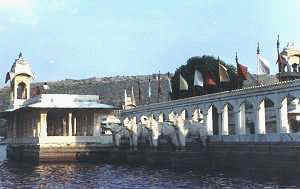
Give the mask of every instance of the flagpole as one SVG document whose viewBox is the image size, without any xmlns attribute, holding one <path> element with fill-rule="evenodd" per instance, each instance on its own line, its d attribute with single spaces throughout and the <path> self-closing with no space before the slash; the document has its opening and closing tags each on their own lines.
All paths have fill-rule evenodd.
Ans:
<svg viewBox="0 0 300 189">
<path fill-rule="evenodd" d="M 140 86 L 140 82 L 141 81 L 137 80 L 138 85 L 138 89 L 139 101 L 139 106 L 141 103 L 141 93 Z"/>
<path fill-rule="evenodd" d="M 220 60 L 218 55 L 218 84 L 219 92 L 222 92 L 223 91 L 223 87 L 221 85 L 220 72 Z"/>
<path fill-rule="evenodd" d="M 279 35 L 277 35 L 278 39 L 277 37 L 277 46 L 278 60 L 281 62 L 277 62 L 278 66 L 278 68 L 279 74 L 282 70 L 282 64 L 280 55 L 279 50 L 280 44 L 279 39 Z"/>
<path fill-rule="evenodd" d="M 235 62 L 236 60 L 237 74 L 237 87 L 239 90 L 240 86 L 240 80 L 239 71 L 238 58 L 237 53 L 236 51 Z"/>
<path fill-rule="evenodd" d="M 160 70 L 158 73 L 158 77 L 157 80 L 158 78 L 158 82 L 157 95 L 157 103 L 159 103 L 160 89 Z"/>
<path fill-rule="evenodd" d="M 259 79 L 258 75 L 259 71 L 259 58 L 260 50 L 259 43 L 258 41 L 257 52 L 257 85 L 259 85 Z"/>
</svg>

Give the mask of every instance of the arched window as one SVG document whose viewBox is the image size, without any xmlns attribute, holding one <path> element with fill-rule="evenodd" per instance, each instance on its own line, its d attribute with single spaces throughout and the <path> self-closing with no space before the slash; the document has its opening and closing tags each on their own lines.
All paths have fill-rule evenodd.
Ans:
<svg viewBox="0 0 300 189">
<path fill-rule="evenodd" d="M 26 84 L 23 82 L 22 82 L 18 84 L 17 91 L 17 99 L 27 99 L 27 93 Z"/>
</svg>

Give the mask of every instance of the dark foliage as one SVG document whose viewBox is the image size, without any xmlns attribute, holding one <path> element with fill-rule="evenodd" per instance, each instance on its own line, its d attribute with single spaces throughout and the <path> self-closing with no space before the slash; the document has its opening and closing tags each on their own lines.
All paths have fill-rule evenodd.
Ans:
<svg viewBox="0 0 300 189">
<path fill-rule="evenodd" d="M 242 84 L 242 81 L 237 78 L 236 72 L 236 68 L 232 65 L 226 64 L 223 60 L 219 60 L 212 56 L 207 56 L 205 55 L 201 57 L 192 57 L 187 60 L 187 64 L 181 66 L 176 70 L 174 75 L 172 78 L 172 87 L 173 91 L 172 96 L 171 94 L 172 99 L 177 99 L 184 98 L 206 94 L 215 93 L 235 89 Z M 206 82 L 206 78 L 207 72 L 211 72 L 210 73 L 217 84 L 216 86 L 210 86 L 198 87 L 194 88 L 194 73 L 196 69 L 201 72 Z M 218 64 L 219 62 L 227 68 L 230 79 L 230 82 L 219 82 Z M 179 91 L 179 73 L 185 78 L 188 83 L 189 87 L 189 91 Z"/>
</svg>

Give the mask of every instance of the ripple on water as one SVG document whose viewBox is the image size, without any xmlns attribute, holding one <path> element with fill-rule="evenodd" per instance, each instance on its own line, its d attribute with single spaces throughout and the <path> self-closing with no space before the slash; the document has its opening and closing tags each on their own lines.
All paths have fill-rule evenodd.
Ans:
<svg viewBox="0 0 300 189">
<path fill-rule="evenodd" d="M 140 188 L 153 188 L 157 189 L 164 188 L 209 188 L 213 189 L 218 188 L 226 189 L 233 188 L 242 188 L 246 189 L 259 188 L 279 188 L 279 185 L 271 182 L 259 183 L 246 177 L 236 176 L 227 176 L 220 172 L 205 173 L 192 171 L 180 172 L 176 172 L 172 170 L 145 167 L 139 166 L 139 167 L 123 165 L 115 165 L 96 163 L 45 163 L 37 165 L 23 164 L 16 164 L 18 163 L 8 161 L 3 158 L 4 148 L 0 146 L 0 188 L 70 188 L 74 189 L 81 188 L 112 188 L 117 189 L 125 188 L 129 189 Z M 291 188 L 293 186 L 285 186 Z"/>
</svg>

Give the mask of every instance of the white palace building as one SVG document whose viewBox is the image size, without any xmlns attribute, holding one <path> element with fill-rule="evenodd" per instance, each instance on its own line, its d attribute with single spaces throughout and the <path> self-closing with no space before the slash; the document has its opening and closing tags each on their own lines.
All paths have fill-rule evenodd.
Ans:
<svg viewBox="0 0 300 189">
<path fill-rule="evenodd" d="M 30 84 L 34 76 L 29 65 L 21 55 L 16 60 L 6 78 L 10 81 L 10 91 L 11 101 L 10 108 L 0 113 L 1 117 L 8 121 L 8 143 L 7 150 L 9 159 L 22 159 L 27 158 L 37 160 L 46 160 L 58 158 L 76 160 L 82 156 L 92 156 L 106 148 L 125 147 L 133 150 L 150 148 L 156 150 L 187 150 L 200 150 L 209 142 L 273 142 L 300 141 L 300 106 L 299 102 L 300 92 L 300 50 L 291 45 L 281 51 L 281 55 L 287 57 L 288 63 L 277 75 L 277 82 L 270 83 L 224 92 L 153 104 L 134 107 L 130 109 L 126 108 L 120 112 L 119 117 L 115 117 L 116 107 L 99 103 L 98 96 L 88 95 L 51 94 L 43 94 L 30 98 Z M 109 129 L 110 135 L 104 133 Z"/>
<path fill-rule="evenodd" d="M 139 136 L 143 132 L 150 133 L 150 144 L 159 147 L 160 141 L 160 137 L 163 136 L 165 144 L 166 139 L 174 145 L 180 148 L 185 148 L 191 145 L 195 141 L 201 141 L 205 146 L 206 136 L 208 141 L 222 142 L 226 141 L 230 142 L 271 142 L 294 141 L 300 141 L 300 106 L 299 102 L 300 92 L 300 50 L 290 44 L 279 54 L 287 58 L 288 63 L 277 76 L 278 80 L 275 82 L 234 90 L 166 102 L 141 106 L 121 112 L 121 117 L 126 127 L 131 129 L 136 135 L 133 144 L 138 145 Z"/>
</svg>

